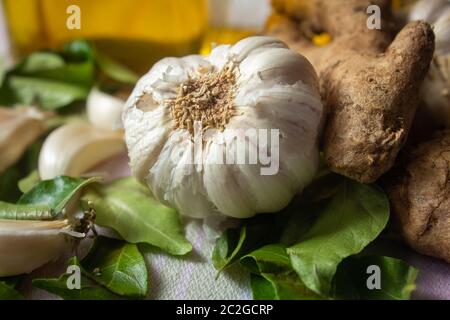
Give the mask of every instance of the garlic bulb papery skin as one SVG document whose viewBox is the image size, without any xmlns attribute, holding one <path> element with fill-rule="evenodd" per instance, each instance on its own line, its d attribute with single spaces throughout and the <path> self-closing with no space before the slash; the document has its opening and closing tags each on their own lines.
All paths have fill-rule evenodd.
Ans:
<svg viewBox="0 0 450 320">
<path fill-rule="evenodd" d="M 450 128 L 450 55 L 444 56 L 435 56 L 430 67 L 429 73 L 421 88 L 422 96 L 436 123 Z"/>
<path fill-rule="evenodd" d="M 409 16 L 409 21 L 415 21 L 422 20 L 433 23 L 435 22 L 446 8 L 447 5 L 449 5 L 449 0 L 418 0 L 411 9 Z"/>
<path fill-rule="evenodd" d="M 436 53 L 439 55 L 450 55 L 450 2 L 449 2 L 445 9 L 439 17 L 434 23 L 434 30 L 436 37 Z"/>
<path fill-rule="evenodd" d="M 436 38 L 436 55 L 445 55 L 450 54 L 450 0 L 419 0 L 412 8 L 409 15 L 409 21 L 423 20 L 433 25 Z"/>
<path fill-rule="evenodd" d="M 56 259 L 69 248 L 71 243 L 70 236 L 81 237 L 85 235 L 72 232 L 69 224 L 67 220 L 49 221 L 28 221 L 0 220 L 0 277 L 6 277 L 29 273 L 47 263 Z"/>
<path fill-rule="evenodd" d="M 243 40 L 233 46 L 225 45 L 216 47 L 209 56 L 189 56 L 182 58 L 167 58 L 160 61 L 140 80 L 126 104 L 123 119 L 132 172 L 139 180 L 148 185 L 154 196 L 164 203 L 175 208 L 183 215 L 196 218 L 204 218 L 217 214 L 238 218 L 247 218 L 259 213 L 277 212 L 287 206 L 294 196 L 310 183 L 317 171 L 319 160 L 318 142 L 323 126 L 324 110 L 319 93 L 317 75 L 311 64 L 301 55 L 288 49 L 284 43 L 272 37 L 252 37 Z M 238 144 L 235 132 L 259 132 L 258 140 L 252 140 L 239 155 L 248 161 L 225 161 Z M 272 157 L 270 163 L 252 162 L 248 159 L 257 152 L 260 156 L 267 147 Z M 270 173 L 263 171 L 273 166 L 277 169 Z M 200 135 L 205 129 L 213 129 L 209 134 Z"/>
<path fill-rule="evenodd" d="M 122 121 L 122 114 L 125 102 L 125 101 L 119 98 L 101 91 L 97 88 L 93 88 L 88 96 L 86 109 L 89 122 L 98 127 L 111 130 L 115 130 L 123 128 Z"/>
<path fill-rule="evenodd" d="M 409 16 L 410 21 L 417 20 L 425 20 L 433 25 L 436 38 L 436 48 L 435 55 L 428 74 L 421 89 L 421 94 L 429 111 L 430 111 L 436 123 L 443 126 L 450 127 L 450 1 L 446 0 L 420 0 L 412 9 Z"/>
<path fill-rule="evenodd" d="M 38 110 L 32 107 L 23 107 L 15 109 L 9 108 L 0 108 L 0 173 L 7 169 L 11 165 L 15 163 L 19 159 L 30 144 L 31 144 L 45 132 L 47 128 L 46 121 L 49 115 Z"/>
<path fill-rule="evenodd" d="M 61 175 L 72 176 L 76 177 L 86 172 L 102 162 L 125 151 L 126 149 L 122 130 L 116 131 L 109 130 L 96 127 L 88 123 L 78 122 L 62 126 L 50 134 L 44 143 L 40 153 L 38 166 L 40 178 L 44 180 L 52 179 Z"/>
</svg>

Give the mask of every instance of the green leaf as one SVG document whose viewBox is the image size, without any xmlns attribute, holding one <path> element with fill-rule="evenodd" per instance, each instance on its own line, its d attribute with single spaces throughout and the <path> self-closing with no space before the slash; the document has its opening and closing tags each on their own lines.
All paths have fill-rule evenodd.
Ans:
<svg viewBox="0 0 450 320">
<path fill-rule="evenodd" d="M 54 294 L 66 300 L 117 300 L 121 298 L 119 297 L 105 288 L 96 284 L 88 278 L 81 275 L 81 282 L 80 289 L 69 289 L 67 283 L 71 274 L 63 274 L 57 279 L 34 279 L 32 282 L 33 286 Z M 73 258 L 69 261 L 69 265 L 75 265 L 81 267 L 77 259 L 78 258 Z"/>
<path fill-rule="evenodd" d="M 15 73 L 30 74 L 42 71 L 64 67 L 65 63 L 63 58 L 57 54 L 49 52 L 37 52 L 31 54 L 26 58 L 24 60 L 17 68 L 14 72 Z"/>
<path fill-rule="evenodd" d="M 280 270 L 286 270 L 291 269 L 291 265 L 289 257 L 286 252 L 286 247 L 281 244 L 271 244 L 273 245 L 268 245 L 256 250 L 245 256 L 241 258 L 241 263 L 245 266 L 251 271 L 258 274 L 263 273 L 274 273 Z"/>
<path fill-rule="evenodd" d="M 269 282 L 272 287 L 275 294 L 275 300 L 324 300 L 325 298 L 319 295 L 311 290 L 302 282 L 298 276 L 295 271 L 286 271 L 288 272 L 269 274 L 260 274 L 264 279 Z M 257 293 L 256 296 L 260 296 L 263 294 Z"/>
<path fill-rule="evenodd" d="M 46 220 L 54 218 L 57 214 L 50 207 L 43 205 L 12 204 L 0 201 L 0 219 L 13 220 Z"/>
<path fill-rule="evenodd" d="M 124 296 L 136 298 L 142 298 L 146 296 L 148 292 L 148 276 L 144 258 L 135 244 L 129 244 L 122 241 L 115 240 L 102 237 L 98 237 L 93 248 L 85 259 L 81 263 L 88 277 L 115 293 Z"/>
<path fill-rule="evenodd" d="M 253 299 L 256 300 L 275 300 L 277 299 L 277 295 L 276 291 L 272 282 L 261 276 L 256 274 L 251 274 L 250 277 L 250 282 L 252 293 Z"/>
<path fill-rule="evenodd" d="M 378 256 L 358 256 L 348 258 L 339 265 L 336 275 L 335 282 L 336 291 L 335 296 L 341 299 L 387 300 L 409 300 L 415 287 L 415 282 L 418 273 L 417 269 L 411 267 L 402 261 L 394 258 Z M 381 279 L 381 289 L 375 289 L 369 290 L 367 284 L 368 279 L 371 274 L 367 272 L 369 266 L 375 266 L 379 267 Z"/>
<path fill-rule="evenodd" d="M 226 269 L 232 265 L 245 255 L 267 244 L 278 242 L 281 233 L 291 213 L 290 209 L 276 214 L 261 215 L 251 219 L 243 220 L 240 227 L 226 230 L 218 239 L 215 244 L 212 255 L 212 261 L 215 268 L 220 272 Z"/>
<path fill-rule="evenodd" d="M 255 299 L 302 300 L 317 300 L 323 298 L 305 286 L 297 274 L 292 268 L 289 257 L 284 246 L 280 244 L 266 246 L 251 253 L 241 259 L 241 263 L 245 266 L 254 274 L 259 275 L 256 277 L 252 277 L 251 280 L 252 291 Z"/>
<path fill-rule="evenodd" d="M 36 102 L 40 104 L 42 108 L 50 110 L 62 107 L 79 100 L 83 100 L 89 95 L 89 87 L 71 84 L 59 81 L 38 78 L 19 76 L 11 76 L 8 80 L 9 85 L 22 104 L 32 104 Z"/>
<path fill-rule="evenodd" d="M 150 193 L 148 189 L 140 184 L 132 178 L 125 178 L 114 182 L 110 185 L 99 188 L 92 188 L 83 196 L 82 201 L 86 207 L 89 201 L 92 207 L 96 210 L 97 214 L 96 223 L 101 226 L 113 228 L 127 241 L 131 243 L 147 243 L 160 248 L 174 255 L 184 255 L 192 250 L 191 244 L 185 239 L 179 217 L 176 211 L 163 205 L 155 199 Z"/>
<path fill-rule="evenodd" d="M 63 48 L 62 53 L 66 58 L 72 61 L 78 62 L 83 61 L 90 60 L 94 59 L 94 51 L 92 45 L 87 41 L 78 39 L 65 44 Z"/>
<path fill-rule="evenodd" d="M 0 278 L 0 300 L 21 300 L 24 298 L 23 297 L 15 288 L 17 284 L 17 279 L 15 278 Z"/>
<path fill-rule="evenodd" d="M 58 213 L 60 213 L 71 199 L 81 190 L 88 185 L 97 182 L 101 181 L 101 178 L 94 177 L 89 179 L 77 178 L 61 176 L 54 179 L 40 182 L 28 192 L 21 197 L 18 204 L 32 204 L 36 205 L 38 204 L 45 205 L 53 209 Z"/>
<path fill-rule="evenodd" d="M 239 229 L 231 229 L 224 232 L 220 238 L 216 242 L 212 255 L 212 261 L 215 268 L 219 271 L 223 270 L 230 266 L 240 258 L 239 254 L 242 250 L 242 246 L 246 238 L 246 228 L 245 226 Z"/>
<path fill-rule="evenodd" d="M 26 193 L 28 192 L 40 182 L 40 178 L 38 170 L 34 170 L 26 177 L 22 179 L 18 182 L 18 186 L 21 192 Z"/>
<path fill-rule="evenodd" d="M 109 57 L 97 51 L 96 56 L 96 60 L 101 70 L 108 76 L 114 80 L 124 83 L 133 85 L 139 80 L 139 76 L 132 71 L 126 67 L 115 61 Z"/>
<path fill-rule="evenodd" d="M 67 64 L 57 69 L 45 70 L 34 73 L 32 77 L 40 78 L 57 81 L 73 85 L 80 85 L 84 87 L 89 87 L 93 85 L 94 79 L 94 75 L 95 67 L 93 61 L 88 61 L 80 63 L 75 63 Z"/>
<path fill-rule="evenodd" d="M 299 243 L 289 248 L 288 251 L 293 267 L 307 287 L 319 294 L 329 295 L 331 291 L 331 284 L 337 268 L 341 261 L 350 256 L 360 252 L 380 234 L 387 224 L 389 217 L 389 203 L 385 194 L 375 186 L 364 185 L 347 180 L 333 196 L 311 228 L 302 238 Z"/>
</svg>

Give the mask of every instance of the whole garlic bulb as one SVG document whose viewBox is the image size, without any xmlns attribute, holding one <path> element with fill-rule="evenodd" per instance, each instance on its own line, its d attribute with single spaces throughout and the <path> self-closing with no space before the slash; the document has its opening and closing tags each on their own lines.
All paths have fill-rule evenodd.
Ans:
<svg viewBox="0 0 450 320">
<path fill-rule="evenodd" d="M 409 16 L 410 21 L 417 20 L 425 20 L 433 25 L 436 38 L 436 52 L 427 77 L 422 87 L 422 95 L 427 107 L 430 111 L 437 123 L 447 127 L 450 126 L 450 0 L 420 0 L 412 9 Z"/>
<path fill-rule="evenodd" d="M 225 45 L 216 47 L 209 56 L 189 56 L 182 58 L 166 58 L 159 62 L 140 80 L 126 104 L 123 115 L 126 141 L 134 175 L 148 186 L 159 200 L 177 209 L 181 214 L 198 218 L 204 218 L 218 213 L 237 218 L 251 217 L 257 213 L 277 212 L 286 206 L 296 194 L 312 181 L 318 168 L 318 140 L 321 133 L 324 111 L 319 93 L 317 76 L 311 64 L 301 55 L 288 49 L 285 44 L 272 37 L 252 37 L 243 40 L 233 46 Z M 245 133 L 240 136 L 242 142 L 247 140 L 246 148 L 238 149 L 239 133 Z"/>
</svg>

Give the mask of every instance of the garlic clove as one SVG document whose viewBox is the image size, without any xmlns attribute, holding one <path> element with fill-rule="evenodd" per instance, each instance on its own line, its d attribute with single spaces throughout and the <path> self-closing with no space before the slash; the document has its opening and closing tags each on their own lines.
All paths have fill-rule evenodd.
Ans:
<svg viewBox="0 0 450 320">
<path fill-rule="evenodd" d="M 421 89 L 423 98 L 427 106 L 431 112 L 436 122 L 441 125 L 450 126 L 450 54 L 446 56 L 436 56 L 432 62 L 428 75 L 423 84 Z"/>
<path fill-rule="evenodd" d="M 74 176 L 78 176 L 86 172 L 100 163 L 126 150 L 122 131 L 114 131 L 98 128 L 86 123 L 72 123 L 59 128 L 49 135 L 42 148 L 39 157 L 39 172 L 41 179 L 45 180 L 54 178 L 61 175 Z"/>
<path fill-rule="evenodd" d="M 450 2 L 449 2 L 446 10 L 441 15 L 434 25 L 434 30 L 436 37 L 436 54 L 441 55 L 450 54 Z"/>
<path fill-rule="evenodd" d="M 201 156 L 194 148 L 194 144 L 187 133 L 178 129 L 177 131 L 172 134 L 162 150 L 157 162 L 153 166 L 148 175 L 146 182 L 154 186 L 152 191 L 156 198 L 167 205 L 173 204 L 180 214 L 194 218 L 201 218 L 214 211 L 214 205 L 207 199 L 206 191 L 203 186 L 202 177 L 194 164 L 190 164 L 195 156 Z M 178 165 L 174 167 L 172 161 L 166 161 L 166 159 L 171 159 Z M 184 190 L 184 186 L 189 186 L 188 191 Z M 179 161 L 174 157 L 179 156 Z"/>
<path fill-rule="evenodd" d="M 249 55 L 266 50 L 267 49 L 274 48 L 287 49 L 287 45 L 275 38 L 263 36 L 257 36 L 253 37 L 247 38 L 240 41 L 230 49 L 230 54 L 235 57 L 232 59 L 239 63 L 246 59 Z"/>
<path fill-rule="evenodd" d="M 106 129 L 115 130 L 123 127 L 122 122 L 122 113 L 125 102 L 125 100 L 115 96 L 107 94 L 101 91 L 97 88 L 93 88 L 90 93 L 87 100 L 87 115 L 90 122 L 97 127 Z"/>
<path fill-rule="evenodd" d="M 132 169 L 133 175 L 143 182 L 148 174 L 149 170 L 155 163 L 171 131 L 171 119 L 167 115 L 163 107 L 159 107 L 151 112 L 144 112 L 137 108 L 128 110 L 126 116 L 127 125 L 136 129 L 131 133 L 126 131 L 126 137 L 129 146 L 128 151 L 130 159 L 130 166 Z"/>
<path fill-rule="evenodd" d="M 442 9 L 446 7 L 450 3 L 446 0 L 420 0 L 415 4 L 410 12 L 409 17 L 409 21 L 414 21 L 423 20 L 431 23 L 435 22 L 442 12 Z"/>
<path fill-rule="evenodd" d="M 47 263 L 56 259 L 66 250 L 70 247 L 71 242 L 66 233 L 82 238 L 84 235 L 71 232 L 69 224 L 67 220 L 50 221 L 28 221 L 0 220 L 0 277 L 6 277 L 29 273 Z"/>
<path fill-rule="evenodd" d="M 43 113 L 32 107 L 23 107 L 18 109 L 6 108 L 0 108 L 0 173 L 16 162 L 21 156 L 30 144 L 31 144 L 47 130 L 46 120 L 50 114 L 46 113 Z"/>
<path fill-rule="evenodd" d="M 219 163 L 225 159 L 226 159 L 226 148 L 224 144 L 211 144 L 209 147 L 209 152 L 206 154 L 205 163 L 213 163 L 213 165 L 206 165 L 204 169 L 204 185 L 210 200 L 214 204 L 218 211 L 228 216 L 238 218 L 245 218 L 252 217 L 255 213 L 250 196 L 247 192 L 243 192 L 242 186 L 235 173 L 229 166 L 223 165 L 214 165 L 214 163 Z"/>
</svg>

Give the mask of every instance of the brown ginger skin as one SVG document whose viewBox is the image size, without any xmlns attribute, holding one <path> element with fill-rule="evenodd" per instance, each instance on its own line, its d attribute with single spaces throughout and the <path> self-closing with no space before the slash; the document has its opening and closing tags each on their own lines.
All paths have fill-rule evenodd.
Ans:
<svg viewBox="0 0 450 320">
<path fill-rule="evenodd" d="M 409 24 L 392 40 L 394 27 L 390 11 L 390 0 L 310 0 L 314 7 L 314 15 L 307 20 L 295 21 L 294 6 L 284 6 L 280 4 L 299 0 L 276 0 L 278 10 L 284 14 L 273 17 L 268 27 L 268 33 L 278 37 L 303 54 L 312 62 L 319 75 L 322 96 L 329 113 L 322 142 L 326 161 L 333 171 L 364 183 L 374 182 L 394 165 L 395 160 L 406 139 L 419 102 L 418 95 L 421 84 L 427 73 L 434 51 L 434 35 L 430 26 L 424 22 L 414 22 Z M 303 32 L 305 22 L 313 30 L 326 31 L 333 37 L 332 43 L 322 48 L 312 45 Z M 380 6 L 382 14 L 381 30 L 371 30 L 367 28 L 367 7 L 372 4 Z"/>
<path fill-rule="evenodd" d="M 406 242 L 413 248 L 421 253 L 443 259 L 450 264 L 450 129 L 436 135 L 433 139 L 420 145 L 410 153 L 402 152 L 407 158 L 393 170 L 385 180 L 385 188 L 389 196 L 395 219 Z"/>
</svg>

